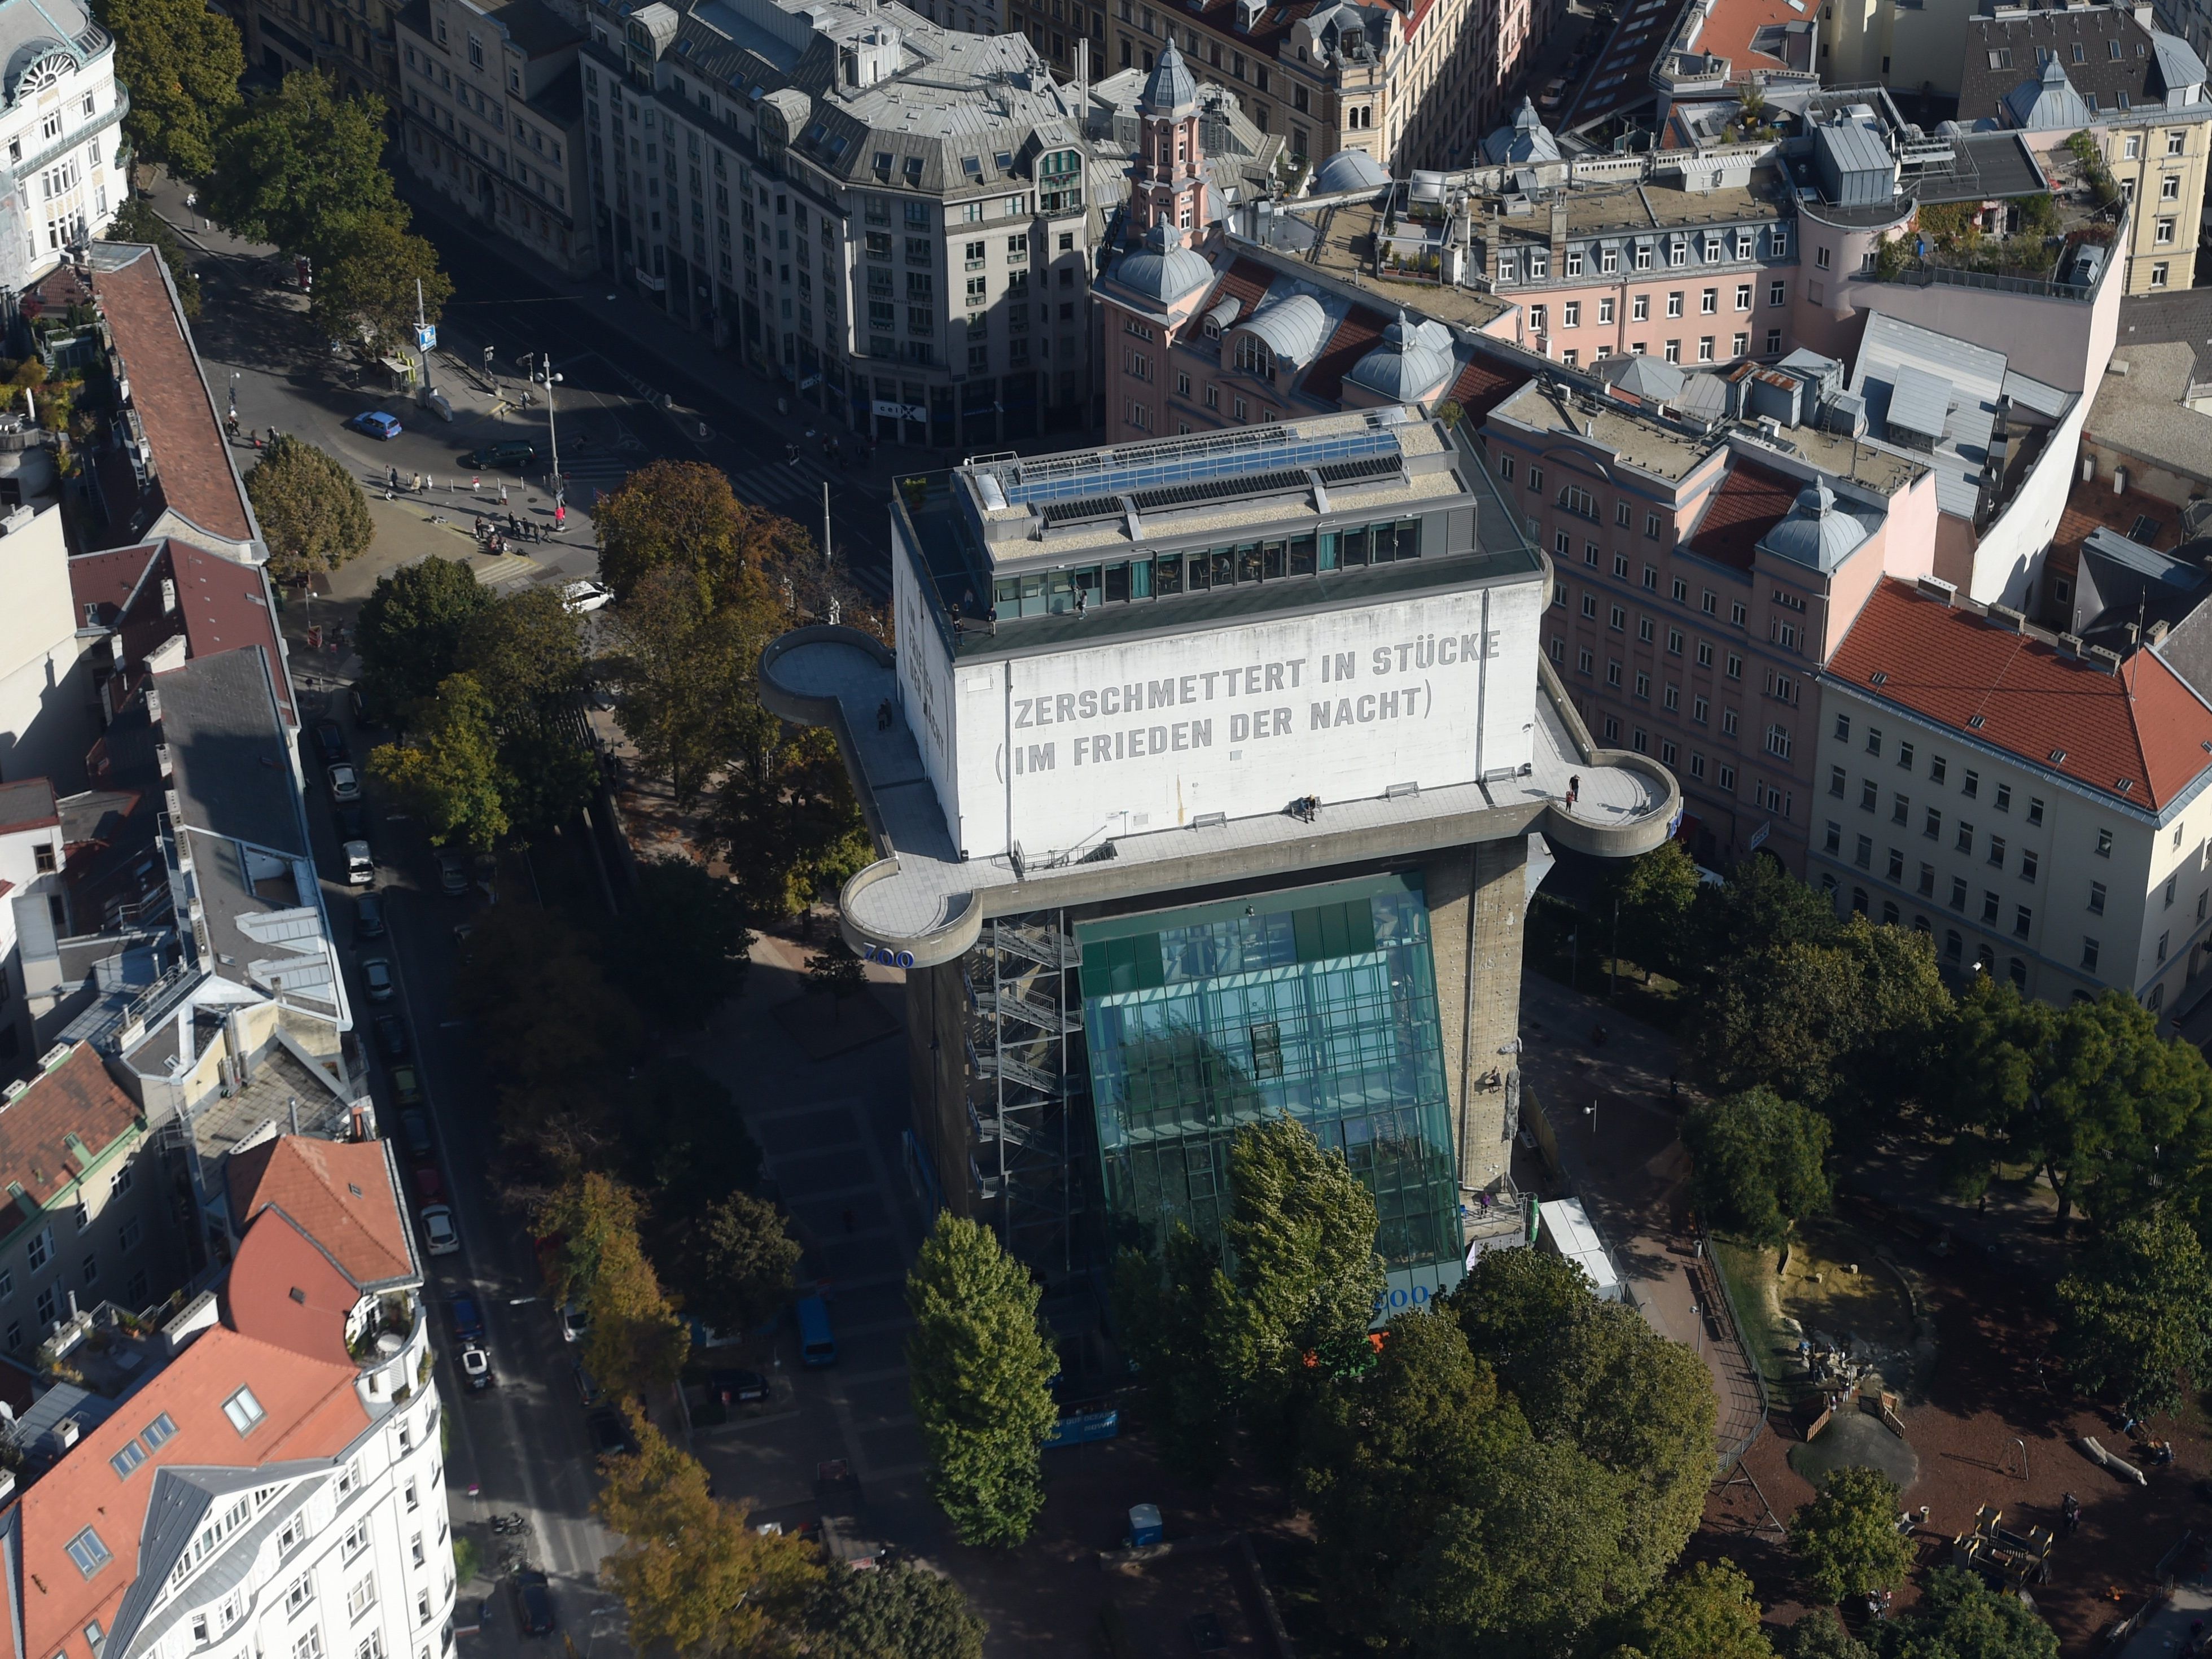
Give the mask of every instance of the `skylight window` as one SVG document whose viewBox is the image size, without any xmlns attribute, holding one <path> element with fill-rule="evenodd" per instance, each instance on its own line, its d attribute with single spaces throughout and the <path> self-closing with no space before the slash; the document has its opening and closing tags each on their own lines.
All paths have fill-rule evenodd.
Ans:
<svg viewBox="0 0 2212 1659">
<path fill-rule="evenodd" d="M 156 1450 L 177 1432 L 176 1426 L 169 1415 L 165 1411 L 143 1430 L 142 1437 L 149 1452 Z"/>
<path fill-rule="evenodd" d="M 147 1453 L 136 1439 L 126 1443 L 109 1460 L 119 1479 L 127 1479 L 137 1467 L 146 1461 Z"/>
<path fill-rule="evenodd" d="M 889 152 L 877 152 L 873 158 L 873 170 L 879 181 L 889 182 L 892 170 L 893 156 Z"/>
<path fill-rule="evenodd" d="M 1011 152 L 999 152 L 994 155 L 994 164 L 997 170 L 1003 173 L 1012 172 L 1013 167 L 1013 157 Z"/>
<path fill-rule="evenodd" d="M 93 1528 L 87 1526 L 66 1545 L 68 1553 L 86 1578 L 91 1578 L 112 1559 L 111 1553 Z"/>
<path fill-rule="evenodd" d="M 970 178 L 980 179 L 981 176 L 981 164 L 980 156 L 970 155 L 963 157 L 962 163 L 963 173 Z"/>
<path fill-rule="evenodd" d="M 234 1429 L 242 1435 L 249 1433 L 266 1414 L 249 1387 L 242 1387 L 224 1402 L 222 1410 Z"/>
<path fill-rule="evenodd" d="M 905 160 L 904 169 L 906 182 L 911 186 L 919 188 L 921 183 L 924 164 L 922 158 L 916 156 L 909 156 Z"/>
</svg>

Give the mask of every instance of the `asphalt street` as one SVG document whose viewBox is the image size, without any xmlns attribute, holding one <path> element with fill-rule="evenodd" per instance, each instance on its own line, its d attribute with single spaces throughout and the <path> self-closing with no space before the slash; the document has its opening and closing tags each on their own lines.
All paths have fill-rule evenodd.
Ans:
<svg viewBox="0 0 2212 1659">
<path fill-rule="evenodd" d="M 561 378 L 551 402 L 571 530 L 545 561 L 550 579 L 595 574 L 588 517 L 591 502 L 637 468 L 658 459 L 705 459 L 726 471 L 738 498 L 795 519 L 819 536 L 827 489 L 833 546 L 857 586 L 878 599 L 888 598 L 889 457 L 871 472 L 851 463 L 852 434 L 844 432 L 845 464 L 826 456 L 804 412 L 775 417 L 775 389 L 702 339 L 688 340 L 696 368 L 690 373 L 632 343 L 617 328 L 636 302 L 556 289 L 432 210 L 419 214 L 417 226 L 435 240 L 455 290 L 441 320 L 429 379 L 451 398 L 456 418 L 449 425 L 396 389 L 389 371 L 333 353 L 311 326 L 289 258 L 207 226 L 166 179 L 153 191 L 154 206 L 193 244 L 204 302 L 193 331 L 217 404 L 235 409 L 243 432 L 288 430 L 349 461 L 366 483 L 382 484 L 393 467 L 405 482 L 419 471 L 445 486 L 469 473 L 460 457 L 485 444 L 520 439 L 538 449 L 537 461 L 507 476 L 510 487 L 531 486 L 526 507 L 550 526 L 551 501 L 544 486 L 555 442 L 542 390 L 524 404 L 529 374 L 548 356 Z M 382 409 L 401 421 L 401 436 L 384 441 L 344 424 L 368 409 Z M 638 326 L 667 330 L 659 317 L 637 319 Z"/>
</svg>

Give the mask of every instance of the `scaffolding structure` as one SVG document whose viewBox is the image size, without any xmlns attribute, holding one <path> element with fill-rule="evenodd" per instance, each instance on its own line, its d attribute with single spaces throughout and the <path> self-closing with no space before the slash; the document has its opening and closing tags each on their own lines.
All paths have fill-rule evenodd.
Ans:
<svg viewBox="0 0 2212 1659">
<path fill-rule="evenodd" d="M 1089 1093 L 1079 982 L 1080 949 L 1067 932 L 1065 914 L 1055 909 L 988 921 L 960 965 L 968 1008 L 969 1156 L 976 1188 L 995 1212 L 1003 1244 L 1017 1257 L 1053 1276 L 1071 1275 L 1078 1267 L 1077 1224 L 1085 1186 L 1077 1165 L 1079 1149 L 1087 1143 L 1083 1116 Z"/>
</svg>

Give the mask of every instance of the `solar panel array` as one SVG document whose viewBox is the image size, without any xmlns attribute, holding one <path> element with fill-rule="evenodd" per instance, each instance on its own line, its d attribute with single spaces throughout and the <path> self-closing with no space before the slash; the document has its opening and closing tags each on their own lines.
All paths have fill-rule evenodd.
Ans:
<svg viewBox="0 0 2212 1659">
<path fill-rule="evenodd" d="M 995 470 L 1010 505 L 1045 505 L 1079 498 L 1103 498 L 1179 486 L 1224 483 L 1254 473 L 1271 473 L 1352 461 L 1388 459 L 1394 467 L 1402 452 L 1394 425 L 1369 425 L 1302 438 L 1283 425 L 1242 428 L 1196 441 L 1148 444 L 999 465 Z"/>
</svg>

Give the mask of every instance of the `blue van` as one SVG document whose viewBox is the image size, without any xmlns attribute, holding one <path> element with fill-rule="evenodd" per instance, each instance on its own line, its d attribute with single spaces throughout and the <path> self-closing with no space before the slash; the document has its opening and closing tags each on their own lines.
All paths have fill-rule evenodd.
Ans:
<svg viewBox="0 0 2212 1659">
<path fill-rule="evenodd" d="M 795 1310 L 801 1341 L 802 1362 L 808 1368 L 832 1365 L 836 1360 L 836 1346 L 832 1334 L 825 1302 L 817 1295 L 799 1300 Z"/>
</svg>

